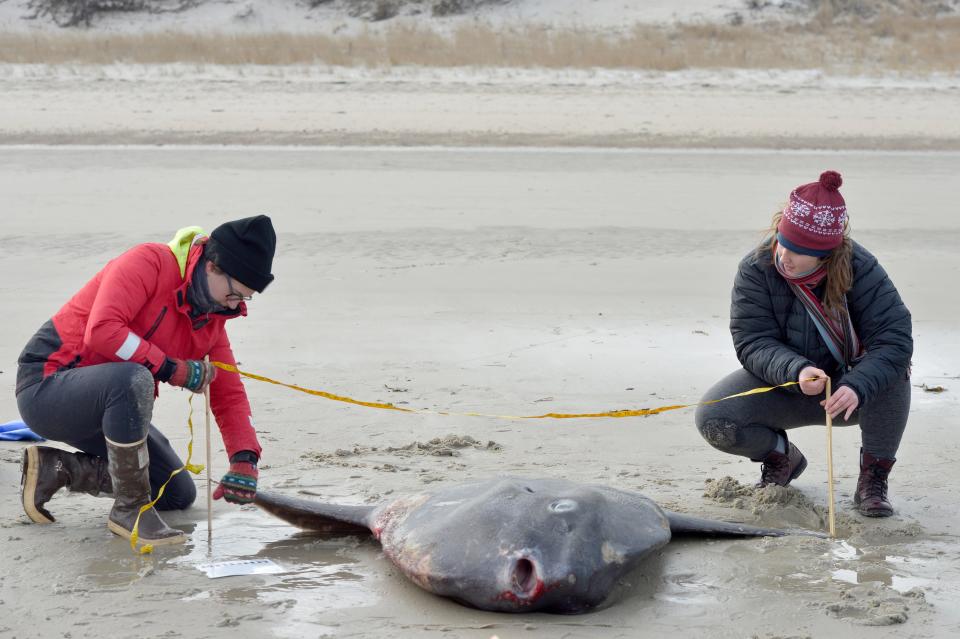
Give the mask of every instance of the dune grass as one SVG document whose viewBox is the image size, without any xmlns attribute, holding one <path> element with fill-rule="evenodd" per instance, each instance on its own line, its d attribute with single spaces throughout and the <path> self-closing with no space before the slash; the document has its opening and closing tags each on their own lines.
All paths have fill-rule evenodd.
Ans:
<svg viewBox="0 0 960 639">
<path fill-rule="evenodd" d="M 380 67 L 415 65 L 431 67 L 469 66 L 675 70 L 689 68 L 817 68 L 840 72 L 897 71 L 923 73 L 960 71 L 960 17 L 931 18 L 899 15 L 862 20 L 732 25 L 684 24 L 673 26 L 638 25 L 624 35 L 614 36 L 584 29 L 553 29 L 536 26 L 502 29 L 479 23 L 461 27 L 447 35 L 408 24 L 396 24 L 351 35 L 277 33 L 257 34 L 193 34 L 178 32 L 126 35 L 68 31 L 38 34 L 0 34 L 0 63 L 105 64 L 117 62 L 147 64 L 180 63 L 241 65 L 246 64 L 272 65 L 305 64 Z"/>
</svg>

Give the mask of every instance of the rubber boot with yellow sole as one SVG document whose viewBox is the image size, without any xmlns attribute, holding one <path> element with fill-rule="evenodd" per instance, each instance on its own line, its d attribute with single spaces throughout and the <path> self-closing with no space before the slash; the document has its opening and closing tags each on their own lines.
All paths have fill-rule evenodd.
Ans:
<svg viewBox="0 0 960 639">
<path fill-rule="evenodd" d="M 122 537 L 130 539 L 140 508 L 151 501 L 151 488 L 149 478 L 149 456 L 145 437 L 138 442 L 127 444 L 115 443 L 107 438 L 108 468 L 112 481 L 116 500 L 108 518 L 108 528 L 114 533 Z M 138 526 L 138 541 L 147 544 L 158 545 L 184 543 L 187 537 L 182 531 L 171 528 L 161 519 L 155 508 L 150 508 L 140 515 Z"/>
<path fill-rule="evenodd" d="M 25 513 L 35 523 L 46 524 L 54 522 L 55 518 L 45 507 L 48 501 L 63 487 L 72 492 L 82 492 L 95 496 L 112 496 L 112 484 L 105 459 L 85 453 L 73 453 L 60 449 L 43 446 L 30 446 L 23 451 L 21 486 L 21 500 Z"/>
</svg>

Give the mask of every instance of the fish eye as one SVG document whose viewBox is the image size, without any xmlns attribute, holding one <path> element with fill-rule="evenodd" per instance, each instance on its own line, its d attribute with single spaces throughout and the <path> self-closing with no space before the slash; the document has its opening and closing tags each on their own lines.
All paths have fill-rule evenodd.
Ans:
<svg viewBox="0 0 960 639">
<path fill-rule="evenodd" d="M 558 513 L 570 512 L 576 509 L 577 504 L 574 500 L 568 499 L 560 499 L 551 503 L 548 507 L 550 511 Z"/>
</svg>

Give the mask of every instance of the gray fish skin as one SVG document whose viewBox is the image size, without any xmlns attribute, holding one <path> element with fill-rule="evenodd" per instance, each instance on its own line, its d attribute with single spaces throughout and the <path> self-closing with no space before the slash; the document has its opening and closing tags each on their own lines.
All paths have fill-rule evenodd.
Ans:
<svg viewBox="0 0 960 639">
<path fill-rule="evenodd" d="M 620 578 L 633 569 L 645 556 L 668 543 L 673 534 L 732 537 L 781 536 L 788 532 L 708 520 L 663 511 L 656 503 L 639 493 L 557 479 L 506 478 L 454 485 L 407 496 L 374 507 L 334 505 L 258 492 L 256 503 L 273 514 L 301 528 L 330 532 L 356 532 L 368 529 L 381 542 L 384 554 L 416 584 L 431 592 L 483 610 L 507 612 L 547 612 L 571 614 L 586 612 L 602 604 Z"/>
<path fill-rule="evenodd" d="M 260 490 L 256 495 L 255 502 L 260 508 L 300 528 L 317 532 L 345 534 L 370 532 L 368 520 L 373 507 L 329 504 L 284 496 Z"/>
</svg>

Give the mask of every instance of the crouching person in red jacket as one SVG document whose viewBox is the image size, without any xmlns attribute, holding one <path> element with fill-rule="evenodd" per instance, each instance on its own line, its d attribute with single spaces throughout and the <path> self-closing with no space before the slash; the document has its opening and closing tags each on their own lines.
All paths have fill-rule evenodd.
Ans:
<svg viewBox="0 0 960 639">
<path fill-rule="evenodd" d="M 235 364 L 225 325 L 228 320 L 247 314 L 246 302 L 273 282 L 272 265 L 277 239 L 270 218 L 262 215 L 221 224 L 207 237 L 196 227 L 181 230 L 170 244 L 142 243 L 109 262 L 32 337 L 19 357 L 16 390 L 19 412 L 32 430 L 48 439 L 62 442 L 82 451 L 73 453 L 56 448 L 33 446 L 24 451 L 21 490 L 24 511 L 36 524 L 55 521 L 45 504 L 60 489 L 115 497 L 107 527 L 116 534 L 129 539 L 140 507 L 152 500 L 173 470 L 183 465 L 164 435 L 150 421 L 160 382 L 202 393 L 209 385 L 211 404 L 231 465 L 213 496 L 235 503 L 250 503 L 255 496 L 261 450 L 252 421 L 249 402 L 238 374 L 219 371 L 203 359 Z M 168 527 L 156 511 L 189 508 L 197 494 L 189 473 L 179 473 L 170 481 L 156 506 L 141 515 L 137 534 L 143 543 L 168 544 L 185 542 L 184 532 Z"/>
</svg>

